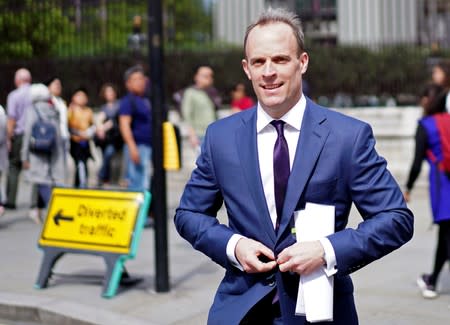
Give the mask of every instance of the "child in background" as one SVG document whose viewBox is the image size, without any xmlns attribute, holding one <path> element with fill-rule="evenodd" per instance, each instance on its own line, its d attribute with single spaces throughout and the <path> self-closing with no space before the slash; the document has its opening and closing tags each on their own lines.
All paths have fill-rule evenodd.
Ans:
<svg viewBox="0 0 450 325">
<path fill-rule="evenodd" d="M 249 96 L 246 93 L 245 83 L 238 83 L 235 87 L 231 94 L 232 99 L 231 104 L 231 108 L 233 112 L 237 112 L 245 110 L 250 108 L 254 106 L 255 104 L 254 100 Z"/>
<path fill-rule="evenodd" d="M 95 132 L 94 117 L 92 109 L 87 106 L 88 102 L 88 98 L 87 91 L 83 88 L 78 88 L 73 94 L 68 110 L 68 120 L 70 136 L 70 152 L 75 164 L 75 176 L 74 187 L 86 188 L 88 184 L 88 172 L 87 163 L 88 159 L 92 157 L 89 144 L 89 140 L 92 139 Z"/>
</svg>

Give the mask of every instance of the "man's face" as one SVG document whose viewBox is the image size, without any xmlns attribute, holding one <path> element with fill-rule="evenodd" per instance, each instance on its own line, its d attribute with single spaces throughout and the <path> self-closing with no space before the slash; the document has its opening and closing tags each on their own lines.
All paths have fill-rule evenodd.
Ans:
<svg viewBox="0 0 450 325">
<path fill-rule="evenodd" d="M 298 57 L 298 46 L 293 32 L 290 26 L 284 23 L 271 23 L 267 25 L 257 26 L 248 34 L 246 49 L 246 58 L 242 62 L 244 71 L 252 82 L 255 93 L 262 107 L 268 114 L 274 118 L 279 118 L 292 108 L 301 97 L 302 74 L 306 72 L 308 63 L 308 56 L 305 51 Z"/>
<path fill-rule="evenodd" d="M 132 74 L 131 74 L 129 78 L 126 82 L 126 86 L 129 92 L 133 93 L 134 94 L 142 96 L 145 92 L 146 83 L 146 79 L 144 74 L 140 72 L 136 72 Z"/>
<path fill-rule="evenodd" d="M 204 89 L 209 87 L 212 86 L 213 82 L 213 72 L 211 68 L 209 67 L 200 67 L 197 72 L 194 78 L 194 81 L 197 87 L 201 89 Z"/>
</svg>

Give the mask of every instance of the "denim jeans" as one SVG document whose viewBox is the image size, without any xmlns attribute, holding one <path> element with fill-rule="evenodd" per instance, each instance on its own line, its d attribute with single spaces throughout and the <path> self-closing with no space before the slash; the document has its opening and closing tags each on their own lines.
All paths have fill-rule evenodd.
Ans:
<svg viewBox="0 0 450 325">
<path fill-rule="evenodd" d="M 124 149 L 125 160 L 127 164 L 127 168 L 126 172 L 128 184 L 128 189 L 139 191 L 146 190 L 150 190 L 150 175 L 151 177 L 150 169 L 152 157 L 152 151 L 151 147 L 147 145 L 139 144 L 137 145 L 139 153 L 140 159 L 139 164 L 135 164 L 130 158 L 128 146 L 125 146 Z"/>
<path fill-rule="evenodd" d="M 102 182 L 109 182 L 110 180 L 111 168 L 111 161 L 116 151 L 114 147 L 114 145 L 110 144 L 104 148 L 102 155 L 103 155 L 103 160 L 101 168 L 99 172 L 99 181 Z"/>
<path fill-rule="evenodd" d="M 40 208 L 45 208 L 47 207 L 50 200 L 51 195 L 52 191 L 52 186 L 49 184 L 37 184 L 38 194 L 38 202 L 37 207 Z"/>
</svg>

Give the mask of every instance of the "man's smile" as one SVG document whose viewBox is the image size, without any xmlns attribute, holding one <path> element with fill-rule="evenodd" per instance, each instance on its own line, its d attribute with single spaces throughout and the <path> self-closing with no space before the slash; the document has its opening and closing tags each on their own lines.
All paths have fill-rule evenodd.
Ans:
<svg viewBox="0 0 450 325">
<path fill-rule="evenodd" d="M 268 84 L 262 85 L 262 88 L 266 90 L 271 90 L 276 89 L 282 86 L 284 84 L 282 83 L 279 83 L 275 84 Z"/>
</svg>

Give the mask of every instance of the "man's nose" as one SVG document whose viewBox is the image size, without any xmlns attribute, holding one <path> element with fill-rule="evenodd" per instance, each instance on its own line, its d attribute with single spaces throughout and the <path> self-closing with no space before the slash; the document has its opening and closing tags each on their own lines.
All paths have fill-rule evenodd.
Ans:
<svg viewBox="0 0 450 325">
<path fill-rule="evenodd" d="M 274 75 L 275 73 L 275 68 L 272 62 L 271 61 L 267 61 L 264 67 L 264 71 L 263 72 L 265 77 L 270 77 Z"/>
</svg>

